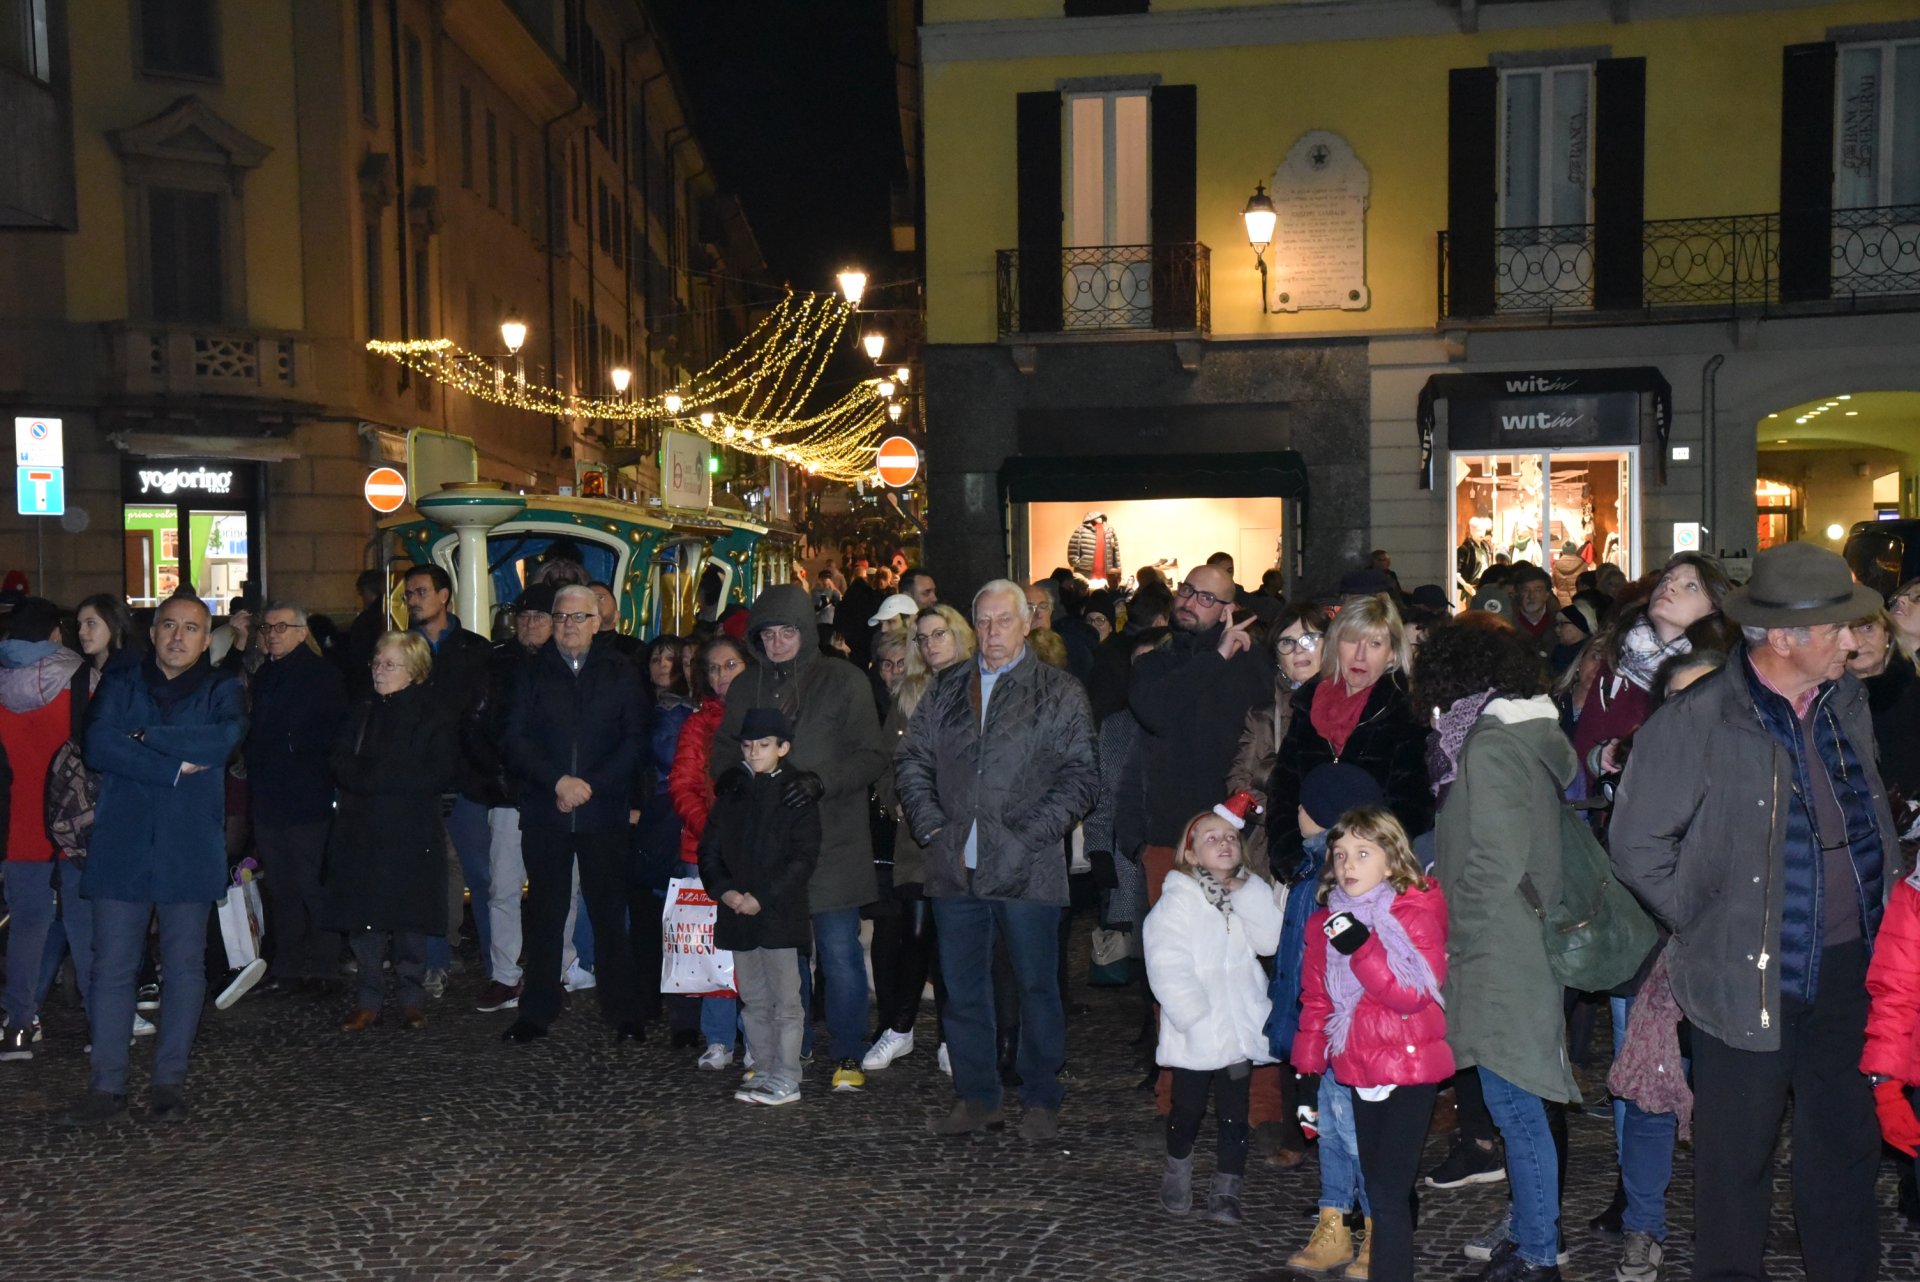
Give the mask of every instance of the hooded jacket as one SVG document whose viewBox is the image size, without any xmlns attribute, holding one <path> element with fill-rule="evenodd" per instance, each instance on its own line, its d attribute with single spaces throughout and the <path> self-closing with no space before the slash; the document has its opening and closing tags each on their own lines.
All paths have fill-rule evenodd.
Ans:
<svg viewBox="0 0 1920 1282">
<path fill-rule="evenodd" d="M 794 733 L 787 768 L 816 775 L 825 789 L 818 800 L 821 830 L 820 857 L 809 884 L 810 912 L 817 913 L 859 907 L 878 898 L 868 817 L 869 788 L 887 765 L 871 688 L 864 673 L 851 664 L 820 652 L 816 622 L 805 589 L 786 583 L 766 590 L 754 601 L 748 617 L 747 642 L 756 662 L 729 685 L 721 728 L 710 744 L 709 775 L 714 781 L 742 762 L 738 736 L 746 712 L 757 707 L 780 709 Z M 801 632 L 796 657 L 778 665 L 766 657 L 760 631 L 775 625 L 793 626 Z"/>
<path fill-rule="evenodd" d="M 206 656 L 177 677 L 167 680 L 151 656 L 109 665 L 96 692 L 85 736 L 85 761 L 102 776 L 82 895 L 90 899 L 145 903 L 210 903 L 223 897 L 227 883 L 225 823 L 225 766 L 245 735 L 247 725 L 242 684 L 230 674 L 215 672 Z M 189 763 L 206 767 L 190 774 L 181 770 Z"/>
<path fill-rule="evenodd" d="M 1920 1087 L 1920 871 L 1896 883 L 1878 933 L 1866 980 L 1871 1001 L 1860 1072 L 1892 1078 L 1912 1087 Z"/>
<path fill-rule="evenodd" d="M 1442 1082 L 1453 1075 L 1456 1066 L 1448 1042 L 1445 1010 L 1426 993 L 1401 986 L 1392 971 L 1386 950 L 1377 936 L 1371 936 L 1351 957 L 1351 967 L 1362 988 L 1343 1049 L 1331 1057 L 1340 1084 L 1351 1087 L 1408 1086 Z M 1308 919 L 1300 1022 L 1290 1061 L 1300 1073 L 1324 1072 L 1330 1059 L 1326 1028 L 1333 1011 L 1326 980 L 1329 943 L 1322 928 L 1332 914 L 1323 906 Z M 1390 910 L 1439 982 L 1446 981 L 1447 904 L 1438 885 L 1411 889 L 1396 896 Z"/>
<path fill-rule="evenodd" d="M 49 768 L 55 755 L 71 736 L 72 722 L 69 685 L 83 661 L 79 655 L 52 640 L 32 642 L 11 640 L 0 643 L 0 742 L 12 771 L 5 857 L 9 862 L 48 862 L 56 851 L 45 822 L 45 796 Z"/>
<path fill-rule="evenodd" d="M 1561 811 L 1563 791 L 1576 775 L 1574 754 L 1549 699 L 1540 699 L 1491 701 L 1468 734 L 1435 828 L 1435 872 L 1445 893 L 1448 916 L 1445 982 L 1447 1037 L 1459 1068 L 1483 1066 L 1520 1088 L 1547 1101 L 1574 1102 L 1580 1098 L 1567 1053 L 1561 987 L 1551 971 L 1539 920 L 1519 892 L 1521 877 L 1529 877 L 1542 903 L 1556 903 L 1562 890 Z"/>
<path fill-rule="evenodd" d="M 1160 1007 L 1157 1063 L 1170 1067 L 1210 1072 L 1240 1062 L 1265 1063 L 1273 1061 L 1264 1029 L 1271 1009 L 1266 975 L 1258 959 L 1275 952 L 1282 921 L 1270 882 L 1251 876 L 1229 897 L 1230 915 L 1212 906 L 1194 875 L 1176 868 L 1165 876 L 1161 896 L 1144 921 L 1143 942 L 1149 985 Z"/>
<path fill-rule="evenodd" d="M 895 785 L 913 835 L 926 845 L 924 893 L 930 898 L 968 896 L 1067 905 L 1069 885 L 1063 838 L 1092 810 L 1100 792 L 1090 713 L 1082 686 L 1067 673 L 1046 665 L 1028 648 L 1016 663 L 997 677 L 983 709 L 979 659 L 962 662 L 940 673 L 912 717 L 895 756 Z M 977 866 L 970 874 L 964 863 L 967 837 L 977 823 Z"/>
</svg>

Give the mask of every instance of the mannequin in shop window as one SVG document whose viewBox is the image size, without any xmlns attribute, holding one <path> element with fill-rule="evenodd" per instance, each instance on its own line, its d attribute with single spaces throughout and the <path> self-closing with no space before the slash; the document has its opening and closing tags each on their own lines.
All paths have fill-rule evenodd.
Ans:
<svg viewBox="0 0 1920 1282">
<path fill-rule="evenodd" d="M 1544 555 L 1542 545 L 1534 527 L 1522 525 L 1515 528 L 1509 552 L 1511 562 L 1516 565 L 1525 562 L 1544 567 Z"/>
<path fill-rule="evenodd" d="M 1491 518 L 1476 516 L 1468 519 L 1468 537 L 1456 548 L 1456 572 L 1464 594 L 1471 595 L 1483 574 L 1494 564 L 1495 554 L 1491 538 L 1492 524 Z"/>
</svg>

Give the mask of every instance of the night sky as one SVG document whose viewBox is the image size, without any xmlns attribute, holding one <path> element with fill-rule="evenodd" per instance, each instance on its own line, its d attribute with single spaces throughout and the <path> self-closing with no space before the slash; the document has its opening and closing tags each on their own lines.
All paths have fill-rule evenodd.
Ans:
<svg viewBox="0 0 1920 1282">
<path fill-rule="evenodd" d="M 884 8 L 880 0 L 655 0 L 650 7 L 659 20 L 690 102 L 695 131 L 722 186 L 739 196 L 776 283 L 789 282 L 799 291 L 834 289 L 833 274 L 846 261 L 859 261 L 877 276 L 890 275 L 889 189 L 904 173 Z"/>
</svg>

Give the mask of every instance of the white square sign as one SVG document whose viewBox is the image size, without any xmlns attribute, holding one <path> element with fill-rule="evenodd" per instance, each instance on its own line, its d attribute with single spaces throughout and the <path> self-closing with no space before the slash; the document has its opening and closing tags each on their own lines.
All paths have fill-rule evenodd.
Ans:
<svg viewBox="0 0 1920 1282">
<path fill-rule="evenodd" d="M 14 422 L 17 467 L 60 468 L 64 467 L 63 422 L 60 418 L 40 417 L 15 417 Z"/>
</svg>

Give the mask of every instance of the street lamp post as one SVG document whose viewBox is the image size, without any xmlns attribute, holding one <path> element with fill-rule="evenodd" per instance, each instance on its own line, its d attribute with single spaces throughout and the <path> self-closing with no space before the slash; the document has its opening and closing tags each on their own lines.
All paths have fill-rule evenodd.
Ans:
<svg viewBox="0 0 1920 1282">
<path fill-rule="evenodd" d="M 500 325 L 500 333 L 503 344 L 514 365 L 513 376 L 518 389 L 524 393 L 526 386 L 524 362 L 521 352 L 529 333 L 527 324 L 515 314 L 510 314 Z M 504 381 L 503 370 L 497 381 Z"/>
<path fill-rule="evenodd" d="M 1263 183 L 1257 183 L 1255 192 L 1242 211 L 1249 243 L 1256 253 L 1256 261 L 1261 283 L 1261 306 L 1263 314 L 1269 311 L 1267 266 L 1264 260 L 1264 252 L 1271 243 L 1277 220 L 1277 213 Z"/>
<path fill-rule="evenodd" d="M 836 279 L 841 293 L 849 306 L 858 310 L 869 278 L 866 273 L 853 266 L 848 266 L 838 273 Z"/>
</svg>

